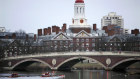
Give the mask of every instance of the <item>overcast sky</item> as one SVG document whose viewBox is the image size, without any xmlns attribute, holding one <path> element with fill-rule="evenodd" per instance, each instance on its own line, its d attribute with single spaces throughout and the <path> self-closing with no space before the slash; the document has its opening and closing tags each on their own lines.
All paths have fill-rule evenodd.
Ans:
<svg viewBox="0 0 140 79">
<path fill-rule="evenodd" d="M 44 28 L 54 25 L 57 25 L 61 27 L 64 24 L 62 23 L 67 23 L 67 25 L 71 25 L 72 23 L 72 19 L 74 15 L 74 4 L 75 0 L 0 0 L 0 27 L 4 27 L 12 32 L 20 29 L 24 30 L 28 33 L 37 33 L 37 29 Z M 121 15 L 124 19 L 124 27 L 129 29 L 133 29 L 137 28 L 140 29 L 140 0 L 85 0 L 86 10 L 86 14 L 85 14 L 88 21 L 88 24 L 91 25 L 95 23 L 97 24 L 98 28 L 101 28 L 101 18 L 106 15 L 108 15 L 109 12 L 115 12 L 118 14 L 116 15 Z"/>
</svg>

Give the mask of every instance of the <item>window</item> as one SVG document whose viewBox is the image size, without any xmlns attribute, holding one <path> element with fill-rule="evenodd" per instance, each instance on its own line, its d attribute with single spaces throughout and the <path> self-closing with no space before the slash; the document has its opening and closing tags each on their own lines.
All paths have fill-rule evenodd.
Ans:
<svg viewBox="0 0 140 79">
<path fill-rule="evenodd" d="M 66 40 L 65 45 L 68 45 L 68 41 L 67 42 Z"/>
<path fill-rule="evenodd" d="M 73 43 L 72 44 L 71 42 L 70 47 L 73 47 Z"/>
<path fill-rule="evenodd" d="M 116 44 L 115 42 L 114 46 L 118 45 Z"/>
<path fill-rule="evenodd" d="M 81 14 L 81 9 L 83 8 L 80 8 L 80 12 Z"/>
<path fill-rule="evenodd" d="M 81 42 L 84 42 L 84 39 L 81 39 Z"/>
<path fill-rule="evenodd" d="M 108 19 L 108 17 L 105 18 Z"/>
<path fill-rule="evenodd" d="M 92 47 L 95 47 L 95 43 L 92 43 Z"/>
<path fill-rule="evenodd" d="M 120 46 L 120 44 L 117 45 Z"/>
<path fill-rule="evenodd" d="M 79 39 L 76 39 L 77 42 L 79 42 Z"/>
<path fill-rule="evenodd" d="M 57 41 L 54 41 L 55 44 L 57 44 Z"/>
<path fill-rule="evenodd" d="M 84 43 L 82 43 L 82 47 L 84 47 Z"/>
<path fill-rule="evenodd" d="M 123 45 L 126 46 L 126 44 Z"/>
<path fill-rule="evenodd" d="M 78 6 L 77 8 L 77 14 L 78 12 Z"/>
<path fill-rule="evenodd" d="M 60 44 L 64 43 L 62 42 L 64 41 L 60 41 Z"/>
<path fill-rule="evenodd" d="M 86 43 L 86 47 L 89 47 L 89 43 Z"/>
<path fill-rule="evenodd" d="M 79 46 L 79 43 L 75 44 L 78 46 Z"/>
<path fill-rule="evenodd" d="M 95 39 L 92 39 L 92 42 L 95 42 Z"/>
<path fill-rule="evenodd" d="M 12 52 L 10 52 L 10 56 L 12 56 Z"/>
<path fill-rule="evenodd" d="M 86 39 L 86 42 L 89 42 L 89 39 Z"/>
</svg>

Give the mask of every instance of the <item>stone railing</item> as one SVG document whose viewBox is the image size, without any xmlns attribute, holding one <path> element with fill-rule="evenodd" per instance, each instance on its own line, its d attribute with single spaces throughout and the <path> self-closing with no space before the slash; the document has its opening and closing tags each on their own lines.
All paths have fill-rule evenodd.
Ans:
<svg viewBox="0 0 140 79">
<path fill-rule="evenodd" d="M 74 56 L 72 55 L 77 56 L 75 55 L 80 56 L 91 56 L 102 55 L 100 56 L 105 55 L 103 56 L 108 55 L 114 56 L 114 55 L 118 56 L 116 55 L 123 56 L 140 56 L 140 53 L 138 52 L 129 53 L 123 52 L 113 53 L 115 52 L 95 52 L 97 51 L 93 52 L 80 52 L 76 51 L 78 52 L 59 52 L 49 53 L 45 53 L 41 54 L 43 53 L 39 54 L 40 53 L 36 54 L 25 55 L 21 55 L 12 57 L 7 57 L 0 60 L 4 60 L 13 59 L 28 58 L 42 57 L 47 57 L 51 56 L 49 57 L 58 56 Z"/>
</svg>

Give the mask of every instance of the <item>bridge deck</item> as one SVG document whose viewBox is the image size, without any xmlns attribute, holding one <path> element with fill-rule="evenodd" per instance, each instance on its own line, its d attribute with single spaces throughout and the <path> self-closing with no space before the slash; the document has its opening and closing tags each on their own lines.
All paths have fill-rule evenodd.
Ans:
<svg viewBox="0 0 140 79">
<path fill-rule="evenodd" d="M 48 53 L 49 52 L 42 54 L 38 54 L 24 55 L 19 56 L 9 57 L 1 59 L 2 60 L 18 59 L 23 58 L 28 58 L 41 57 L 47 57 L 51 56 L 49 57 L 58 56 L 71 56 L 75 55 L 80 56 L 90 56 L 88 55 L 93 56 L 110 56 L 108 55 L 113 56 L 140 56 L 140 53 L 139 52 L 131 53 L 121 52 L 121 53 L 107 52 L 62 52 Z"/>
</svg>

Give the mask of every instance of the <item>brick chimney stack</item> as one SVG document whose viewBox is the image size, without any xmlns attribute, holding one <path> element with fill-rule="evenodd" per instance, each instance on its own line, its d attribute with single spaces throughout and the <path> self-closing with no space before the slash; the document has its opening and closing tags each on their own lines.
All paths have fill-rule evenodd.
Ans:
<svg viewBox="0 0 140 79">
<path fill-rule="evenodd" d="M 67 25 L 65 24 L 63 24 L 62 28 L 62 32 L 66 32 L 66 29 Z"/>
<path fill-rule="evenodd" d="M 51 27 L 48 27 L 48 34 L 51 35 Z"/>
<path fill-rule="evenodd" d="M 8 39 L 10 37 L 7 35 L 5 35 L 5 39 Z"/>
<path fill-rule="evenodd" d="M 97 31 L 95 30 L 97 30 L 97 25 L 95 24 L 93 24 L 93 30 Z"/>
<path fill-rule="evenodd" d="M 26 40 L 30 39 L 29 38 L 28 34 L 26 34 Z"/>
<path fill-rule="evenodd" d="M 60 27 L 57 26 L 56 29 L 56 34 L 58 34 L 60 30 Z"/>
<path fill-rule="evenodd" d="M 42 36 L 42 29 L 38 29 L 38 36 Z"/>
<path fill-rule="evenodd" d="M 12 39 L 15 39 L 16 38 L 16 34 L 14 32 L 12 35 Z"/>
<path fill-rule="evenodd" d="M 49 30 L 46 28 L 44 28 L 44 35 L 47 35 L 49 33 L 47 31 Z"/>
<path fill-rule="evenodd" d="M 58 26 L 52 26 L 52 32 L 56 32 L 56 27 Z"/>
<path fill-rule="evenodd" d="M 133 29 L 135 30 L 131 30 L 131 34 L 133 34 L 138 35 L 140 33 L 139 30 L 140 29 Z"/>
<path fill-rule="evenodd" d="M 36 34 L 34 34 L 34 41 L 36 41 Z"/>
<path fill-rule="evenodd" d="M 105 26 L 101 29 L 106 31 L 104 32 L 107 33 L 108 33 L 108 29 L 107 26 Z"/>
</svg>

